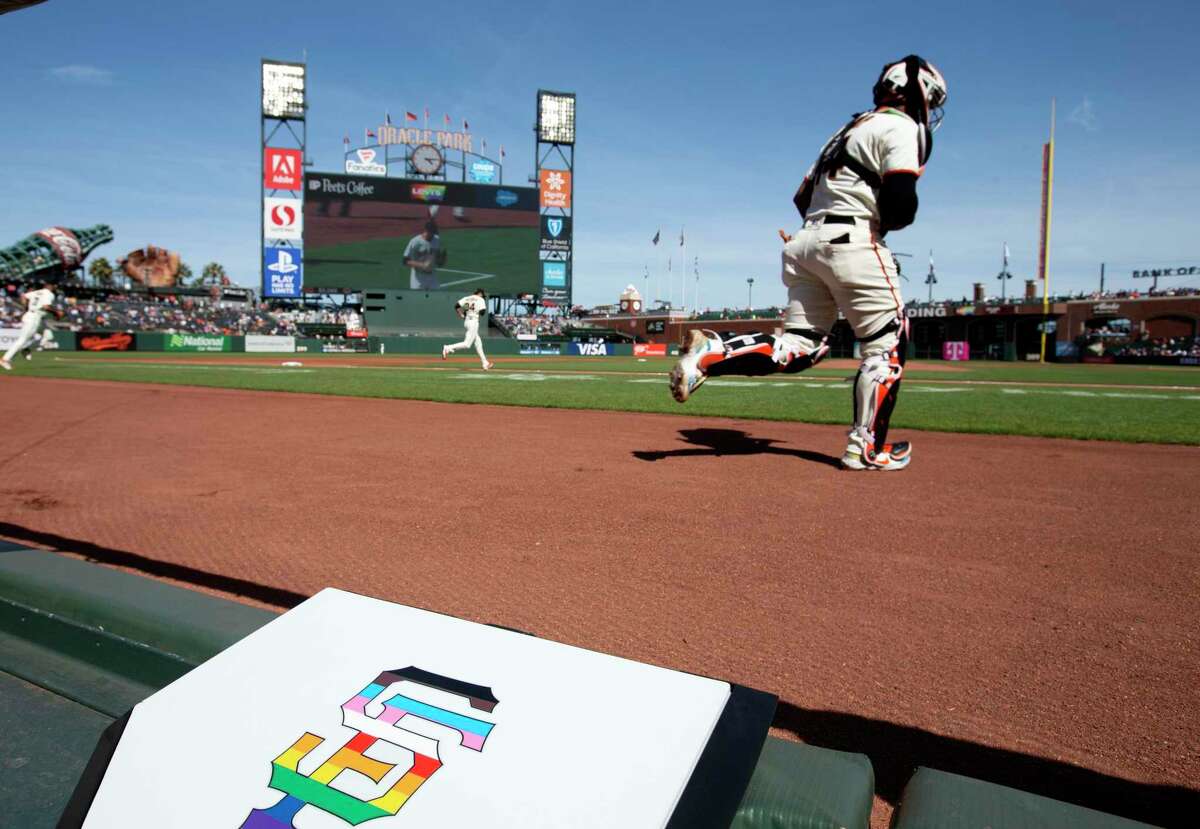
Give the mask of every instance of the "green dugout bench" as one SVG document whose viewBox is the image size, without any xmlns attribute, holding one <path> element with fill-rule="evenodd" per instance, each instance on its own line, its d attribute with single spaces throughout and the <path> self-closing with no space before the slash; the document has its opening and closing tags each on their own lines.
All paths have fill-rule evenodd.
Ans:
<svg viewBox="0 0 1200 829">
<path fill-rule="evenodd" d="M 103 730 L 138 702 L 276 617 L 274 613 L 80 560 L 0 541 L 0 826 L 27 829 L 54 828 Z M 731 829 L 868 829 L 875 776 L 868 757 L 768 737 Z M 1132 829 L 1137 823 L 963 777 L 921 768 L 909 783 L 892 825 L 897 829 L 1089 827 Z"/>
</svg>

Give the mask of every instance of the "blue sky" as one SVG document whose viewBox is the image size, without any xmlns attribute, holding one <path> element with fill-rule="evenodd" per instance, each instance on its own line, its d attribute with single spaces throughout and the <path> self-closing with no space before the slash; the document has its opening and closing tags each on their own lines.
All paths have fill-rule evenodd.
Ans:
<svg viewBox="0 0 1200 829">
<path fill-rule="evenodd" d="M 854 112 L 869 106 L 870 87 L 882 63 L 915 50 L 940 65 L 951 88 L 946 118 L 919 190 L 922 206 L 915 226 L 888 237 L 893 250 L 909 252 L 907 295 L 924 296 L 928 251 L 934 249 L 941 297 L 960 297 L 979 279 L 996 291 L 1002 243 L 1012 248 L 1011 269 L 1019 279 L 1032 275 L 1037 245 L 1041 146 L 1047 137 L 1050 98 L 1058 98 L 1057 169 L 1051 267 L 1056 290 L 1093 290 L 1103 261 L 1112 287 L 1145 287 L 1129 276 L 1134 267 L 1200 263 L 1195 193 L 1200 189 L 1195 53 L 1200 14 L 1195 3 L 1054 2 L 874 4 L 656 2 L 373 4 L 166 3 L 54 1 L 0 17 L 0 245 L 48 225 L 112 224 L 117 240 L 99 251 L 113 259 L 148 242 L 178 250 L 194 269 L 220 260 L 240 284 L 257 284 L 259 252 L 258 68 L 261 57 L 298 60 L 307 48 L 310 76 L 309 152 L 317 170 L 339 169 L 343 137 L 406 109 L 468 119 L 475 135 L 508 150 L 506 179 L 517 184 L 533 169 L 534 95 L 539 86 L 578 93 L 575 282 L 576 302 L 613 302 L 622 287 L 651 269 L 650 294 L 666 295 L 666 256 L 679 274 L 679 228 L 686 227 L 688 259 L 699 256 L 701 306 L 744 305 L 747 277 L 755 277 L 755 305 L 782 302 L 776 230 L 799 223 L 789 198 L 825 139 Z M 648 242 L 659 227 L 668 244 L 655 249 Z M 1198 286 L 1195 276 L 1161 283 Z"/>
</svg>

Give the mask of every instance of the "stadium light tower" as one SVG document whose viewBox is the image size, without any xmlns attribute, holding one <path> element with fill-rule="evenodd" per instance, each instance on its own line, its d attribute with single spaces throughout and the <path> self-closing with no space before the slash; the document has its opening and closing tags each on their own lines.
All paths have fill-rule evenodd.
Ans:
<svg viewBox="0 0 1200 829">
<path fill-rule="evenodd" d="M 535 127 L 535 155 L 536 167 L 534 179 L 539 189 L 540 224 L 542 229 L 542 250 L 540 254 L 540 266 L 542 270 L 541 304 L 565 305 L 569 309 L 572 303 L 573 287 L 574 151 L 576 136 L 576 97 L 574 93 L 537 90 L 537 121 Z M 550 221 L 562 224 L 556 239 L 566 239 L 566 250 L 546 249 L 547 226 Z"/>
<path fill-rule="evenodd" d="M 753 309 L 752 298 L 752 289 L 755 279 L 752 277 L 746 279 L 748 286 L 748 309 Z"/>
<path fill-rule="evenodd" d="M 307 133 L 306 110 L 307 64 L 263 59 L 261 63 L 260 158 L 260 284 L 262 297 L 302 297 L 304 167 L 307 163 L 306 141 Z"/>
</svg>

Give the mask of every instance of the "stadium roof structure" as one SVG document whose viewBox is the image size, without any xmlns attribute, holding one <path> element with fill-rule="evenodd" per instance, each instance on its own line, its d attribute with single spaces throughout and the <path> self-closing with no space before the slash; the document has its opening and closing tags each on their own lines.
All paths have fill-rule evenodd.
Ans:
<svg viewBox="0 0 1200 829">
<path fill-rule="evenodd" d="M 0 15 L 44 2 L 46 0 L 0 0 Z"/>
</svg>

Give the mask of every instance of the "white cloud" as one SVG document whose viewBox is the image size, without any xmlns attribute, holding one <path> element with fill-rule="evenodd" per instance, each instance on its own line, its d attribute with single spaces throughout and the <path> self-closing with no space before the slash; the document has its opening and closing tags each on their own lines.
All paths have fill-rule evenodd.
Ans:
<svg viewBox="0 0 1200 829">
<path fill-rule="evenodd" d="M 112 81 L 113 75 L 111 71 L 88 65 L 73 64 L 51 68 L 48 73 L 54 78 L 70 82 L 94 85 L 109 85 Z"/>
<path fill-rule="evenodd" d="M 1088 132 L 1093 132 L 1098 131 L 1099 127 L 1093 104 L 1089 98 L 1085 96 L 1080 104 L 1073 109 L 1068 117 L 1068 121 L 1078 125 Z"/>
</svg>

